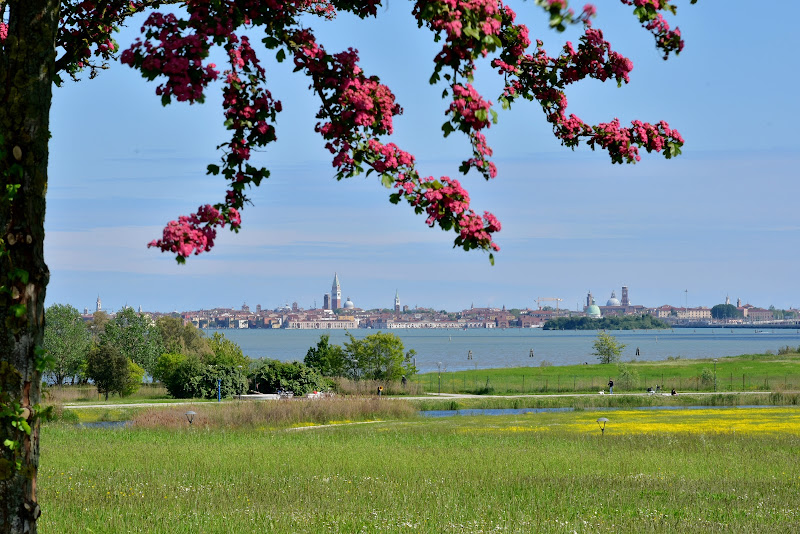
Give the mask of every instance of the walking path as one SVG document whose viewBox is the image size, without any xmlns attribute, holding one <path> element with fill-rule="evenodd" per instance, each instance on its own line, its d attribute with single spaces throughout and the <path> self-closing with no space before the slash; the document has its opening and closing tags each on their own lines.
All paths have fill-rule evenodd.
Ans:
<svg viewBox="0 0 800 534">
<path fill-rule="evenodd" d="M 494 398 L 504 399 L 515 398 L 571 397 L 593 397 L 599 395 L 595 393 L 586 393 L 582 394 L 576 393 L 550 394 L 486 395 L 445 393 L 430 393 L 424 396 L 390 396 L 382 397 L 388 400 L 398 399 L 405 400 L 429 400 L 437 398 L 441 399 Z M 168 406 L 193 405 L 201 404 L 206 405 L 213 405 L 218 403 L 211 401 L 195 401 L 190 401 L 114 404 L 64 404 L 64 408 L 74 409 L 79 408 L 134 408 Z M 763 394 L 768 394 L 770 391 L 749 391 L 745 392 L 737 391 L 729 392 L 696 392 L 684 393 L 684 395 L 700 396 L 723 395 L 737 395 L 746 393 Z M 277 400 L 277 395 L 242 395 L 240 400 Z M 628 396 L 645 397 L 651 395 L 647 393 L 613 393 L 614 397 Z M 655 395 L 670 397 L 670 393 L 661 393 Z M 224 402 L 232 402 L 228 400 Z"/>
</svg>

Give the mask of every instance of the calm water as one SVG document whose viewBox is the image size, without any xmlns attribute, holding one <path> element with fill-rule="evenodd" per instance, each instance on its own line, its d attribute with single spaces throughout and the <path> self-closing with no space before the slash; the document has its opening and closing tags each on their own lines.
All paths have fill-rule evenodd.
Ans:
<svg viewBox="0 0 800 534">
<path fill-rule="evenodd" d="M 565 365 L 597 362 L 592 343 L 597 335 L 597 331 L 546 331 L 539 329 L 477 329 L 473 330 L 439 330 L 393 331 L 403 342 L 406 350 L 413 349 L 417 352 L 416 364 L 420 372 L 436 371 L 438 361 L 449 371 L 488 368 L 530 366 L 538 366 L 544 359 L 555 365 Z M 776 352 L 784 346 L 800 347 L 800 332 L 796 330 L 768 330 L 760 331 L 745 329 L 695 329 L 620 331 L 611 332 L 620 342 L 627 345 L 622 356 L 622 360 L 664 360 L 671 356 L 693 359 L 718 357 L 751 353 Z M 348 339 L 344 331 L 310 330 L 228 329 L 222 330 L 204 330 L 208 334 L 218 331 L 241 346 L 246 355 L 256 358 L 271 358 L 283 361 L 302 361 L 309 347 L 315 346 L 321 334 L 329 333 L 333 344 L 343 344 Z M 357 338 L 362 338 L 377 331 L 358 328 L 351 333 Z M 469 351 L 474 355 L 472 360 L 466 359 Z M 530 358 L 530 349 L 534 350 L 534 357 Z"/>
</svg>

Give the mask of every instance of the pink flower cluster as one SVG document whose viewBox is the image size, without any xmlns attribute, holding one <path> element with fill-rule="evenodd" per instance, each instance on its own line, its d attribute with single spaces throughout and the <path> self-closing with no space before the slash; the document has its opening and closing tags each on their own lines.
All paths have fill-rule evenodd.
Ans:
<svg viewBox="0 0 800 534">
<path fill-rule="evenodd" d="M 368 149 L 374 157 L 371 161 L 371 165 L 377 172 L 382 173 L 394 172 L 401 168 L 411 169 L 414 165 L 414 157 L 410 154 L 400 149 L 393 143 L 384 145 L 375 139 L 368 139 Z"/>
<path fill-rule="evenodd" d="M 250 165 L 251 151 L 275 140 L 274 120 L 281 107 L 266 88 L 266 74 L 247 38 L 234 33 L 238 28 L 259 26 L 265 30 L 264 44 L 282 60 L 288 52 L 297 69 L 309 76 L 312 90 L 322 99 L 316 129 L 324 138 L 339 179 L 354 176 L 365 170 L 379 173 L 383 184 L 393 189 L 389 199 L 394 203 L 404 200 L 419 214 L 426 214 L 426 224 L 456 232 L 455 245 L 466 249 L 500 250 L 492 238 L 502 225 L 489 211 L 479 215 L 471 208 L 469 195 L 457 179 L 419 176 L 413 155 L 379 139 L 393 132 L 393 116 L 403 113 L 391 91 L 374 76 L 367 76 L 358 64 L 358 51 L 351 49 L 335 54 L 327 53 L 307 26 L 307 13 L 333 19 L 338 8 L 363 18 L 376 15 L 380 0 L 331 1 L 327 0 L 185 0 L 189 19 L 155 13 L 145 21 L 145 41 L 138 41 L 121 56 L 124 62 L 140 70 L 148 80 L 164 75 L 166 81 L 156 89 L 164 101 L 202 101 L 204 88 L 219 75 L 214 64 L 206 63 L 211 45 L 224 46 L 231 67 L 223 73 L 223 108 L 230 140 L 219 146 L 226 150 L 221 166 L 209 165 L 208 174 L 223 175 L 230 183 L 224 201 L 168 224 L 161 239 L 149 245 L 175 253 L 179 261 L 212 248 L 217 227 L 239 228 L 245 188 L 269 176 L 268 170 Z M 667 158 L 679 154 L 684 139 L 664 121 L 654 124 L 634 120 L 630 128 L 622 128 L 617 120 L 592 126 L 567 111 L 566 85 L 588 78 L 628 83 L 632 62 L 611 49 L 602 32 L 590 26 L 597 9 L 588 3 L 577 16 L 565 0 L 534 0 L 550 16 L 550 26 L 562 31 L 567 24 L 584 23 L 585 29 L 577 48 L 567 42 L 559 56 L 550 58 L 538 40 L 532 54 L 528 27 L 515 23 L 516 14 L 499 0 L 416 0 L 412 11 L 420 27 L 427 26 L 444 43 L 434 59 L 433 84 L 444 77 L 449 88 L 443 93 L 451 98 L 443 131 L 446 135 L 455 130 L 468 134 L 473 154 L 459 167 L 464 174 L 473 169 L 490 179 L 498 174 L 483 130 L 497 119 L 490 101 L 482 97 L 471 84 L 478 58 L 497 53 L 491 64 L 507 80 L 500 100 L 506 108 L 518 97 L 538 101 L 561 143 L 574 148 L 582 138 L 590 147 L 607 150 L 613 162 L 638 162 L 640 149 L 664 153 Z M 655 35 L 657 46 L 668 54 L 683 48 L 679 30 L 672 31 L 658 11 L 675 10 L 666 0 L 620 0 L 634 6 L 641 23 Z M 104 35 L 105 26 L 89 41 L 103 57 L 114 52 L 114 42 Z M 95 1 L 78 2 L 86 14 L 96 9 Z M 102 4 L 118 8 L 128 0 L 108 0 Z"/>
<path fill-rule="evenodd" d="M 209 36 L 199 32 L 187 32 L 185 27 L 174 14 L 164 14 L 156 12 L 148 17 L 142 29 L 145 33 L 147 40 L 137 39 L 131 47 L 122 53 L 121 62 L 142 71 L 142 75 L 152 79 L 161 74 L 168 79 L 156 88 L 156 94 L 161 95 L 164 102 L 169 102 L 173 95 L 180 101 L 194 102 L 203 100 L 203 91 L 210 82 L 216 79 L 219 74 L 214 64 L 203 65 L 203 62 L 209 53 Z M 152 44 L 157 39 L 159 44 Z"/>
<path fill-rule="evenodd" d="M 7 37 L 8 33 L 8 27 L 6 23 L 2 22 L 0 22 L 0 41 L 4 41 Z"/>
<path fill-rule="evenodd" d="M 441 50 L 434 59 L 437 73 L 445 66 L 451 67 L 463 74 L 471 73 L 474 69 L 474 61 L 481 56 L 485 56 L 496 49 L 500 44 L 499 38 L 503 8 L 502 3 L 497 0 L 417 0 L 412 11 L 420 26 L 426 25 L 438 35 L 444 33 L 445 41 Z"/>
<path fill-rule="evenodd" d="M 179 261 L 185 261 L 185 258 L 193 254 L 197 255 L 212 248 L 216 237 L 216 226 L 224 227 L 225 222 L 218 209 L 210 205 L 200 206 L 197 213 L 186 216 L 182 216 L 176 221 L 172 221 L 164 228 L 162 238 L 149 243 L 147 247 L 156 247 L 163 251 L 175 253 Z M 234 215 L 238 218 L 238 212 Z"/>
<path fill-rule="evenodd" d="M 629 82 L 629 74 L 633 67 L 632 62 L 612 49 L 600 30 L 593 28 L 587 23 L 577 51 L 570 42 L 566 43 L 560 56 L 554 58 L 547 55 L 540 40 L 536 42 L 537 49 L 534 55 L 524 54 L 515 57 L 507 52 L 493 62 L 493 66 L 506 76 L 508 81 L 502 98 L 507 105 L 520 96 L 534 98 L 540 103 L 555 134 L 565 146 L 574 147 L 578 145 L 581 138 L 585 138 L 588 146 L 606 149 L 614 163 L 633 162 L 639 161 L 639 147 L 644 147 L 647 151 L 663 152 L 666 158 L 679 154 L 683 140 L 678 132 L 671 129 L 663 122 L 656 126 L 635 120 L 631 128 L 621 128 L 617 120 L 593 126 L 587 124 L 574 114 L 568 114 L 565 86 L 588 77 L 604 81 L 614 78 L 619 85 Z M 505 18 L 504 35 L 514 36 L 513 19 Z M 583 12 L 593 16 L 594 10 L 587 6 Z M 559 3 L 559 10 L 565 6 Z"/>
<path fill-rule="evenodd" d="M 491 102 L 484 100 L 471 84 L 462 85 L 458 84 L 452 85 L 453 99 L 446 113 L 452 116 L 452 121 L 456 122 L 464 131 L 479 130 L 490 126 L 489 115 L 489 111 L 491 107 Z"/>
<path fill-rule="evenodd" d="M 665 0 L 620 0 L 624 5 L 632 5 L 637 8 L 634 12 L 638 17 L 643 26 L 652 33 L 656 41 L 656 47 L 664 52 L 664 59 L 668 59 L 670 53 L 674 52 L 678 54 L 684 49 L 684 43 L 682 39 L 680 29 L 676 27 L 675 30 L 671 30 L 669 24 L 658 11 L 670 11 L 674 13 L 676 8 L 670 4 Z"/>
<path fill-rule="evenodd" d="M 282 110 L 281 102 L 273 99 L 269 90 L 265 88 L 265 74 L 247 37 L 236 38 L 232 35 L 227 47 L 231 68 L 226 73 L 226 79 L 223 92 L 223 104 L 227 128 L 232 132 L 231 141 L 227 143 L 230 153 L 223 161 L 228 168 L 236 171 L 235 183 L 252 182 L 252 177 L 247 176 L 247 166 L 243 170 L 241 165 L 250 159 L 250 146 L 263 147 L 276 139 L 275 128 L 269 123 L 275 121 L 276 114 Z M 244 197 L 241 202 L 234 203 L 237 208 L 242 206 Z"/>
<path fill-rule="evenodd" d="M 672 150 L 665 150 L 671 144 L 678 147 L 684 143 L 683 139 L 677 130 L 672 130 L 666 122 L 662 121 L 655 125 L 635 120 L 630 128 L 621 128 L 617 118 L 609 123 L 602 123 L 598 124 L 592 136 L 587 142 L 592 147 L 599 145 L 608 151 L 614 163 L 631 163 L 641 160 L 638 147 L 643 147 L 649 152 L 654 151 L 658 153 L 664 150 L 668 158 L 672 156 Z"/>
<path fill-rule="evenodd" d="M 76 79 L 78 73 L 87 66 L 93 68 L 90 77 L 95 77 L 98 66 L 92 64 L 92 56 L 98 58 L 103 62 L 113 59 L 119 48 L 117 44 L 112 38 L 116 26 L 128 16 L 141 8 L 141 3 L 128 0 L 110 0 L 104 1 L 85 0 L 74 2 L 64 2 L 61 7 L 59 23 L 59 30 L 56 41 L 56 48 L 66 52 L 57 60 L 57 69 L 65 71 Z M 0 38 L 3 36 L 2 23 L 0 23 Z"/>
<path fill-rule="evenodd" d="M 295 43 L 294 62 L 297 68 L 305 70 L 313 79 L 312 87 L 324 101 L 317 116 L 323 121 L 316 125 L 316 130 L 327 140 L 326 147 L 334 156 L 333 164 L 339 171 L 340 177 L 353 175 L 359 171 L 359 160 L 350 153 L 371 137 L 389 134 L 393 131 L 393 116 L 403 113 L 389 88 L 381 83 L 377 77 L 366 77 L 358 64 L 358 52 L 352 49 L 329 56 L 322 47 L 318 45 L 312 33 L 306 29 L 292 34 L 291 39 Z"/>
</svg>

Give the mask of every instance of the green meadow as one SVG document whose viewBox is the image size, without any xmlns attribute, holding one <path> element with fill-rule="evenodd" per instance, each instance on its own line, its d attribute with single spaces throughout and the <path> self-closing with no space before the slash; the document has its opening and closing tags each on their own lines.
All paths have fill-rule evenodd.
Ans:
<svg viewBox="0 0 800 534">
<path fill-rule="evenodd" d="M 95 429 L 50 422 L 42 431 L 39 495 L 44 514 L 40 520 L 41 532 L 251 533 L 256 532 L 426 533 L 457 532 L 796 532 L 800 530 L 800 411 L 799 407 L 597 411 L 435 419 L 420 417 L 405 401 L 371 400 L 359 408 L 350 400 L 333 401 L 327 408 L 315 408 L 327 422 L 310 426 L 305 408 L 285 408 L 282 417 L 269 412 L 279 406 L 311 404 L 300 400 L 286 403 L 232 403 L 218 407 L 197 405 L 198 418 L 190 428 L 180 408 L 147 410 L 134 419 L 134 426 L 126 429 Z M 338 401 L 353 418 L 335 421 Z M 599 417 L 609 418 L 603 435 L 595 419 Z"/>
<path fill-rule="evenodd" d="M 630 361 L 622 363 L 629 373 L 630 380 L 624 380 L 619 364 L 600 364 L 590 362 L 584 365 L 560 366 L 544 365 L 516 368 L 482 369 L 437 373 L 426 373 L 414 377 L 413 382 L 427 392 L 497 394 L 586 393 L 608 390 L 607 382 L 612 378 L 615 382 L 615 392 L 641 392 L 660 385 L 668 392 L 673 388 L 680 392 L 713 392 L 715 371 L 717 391 L 790 391 L 800 389 L 800 354 L 792 352 L 785 354 L 752 354 L 717 358 L 716 367 L 713 359 L 686 359 L 676 358 L 663 361 Z"/>
<path fill-rule="evenodd" d="M 44 513 L 38 522 L 42 533 L 273 533 L 431 533 L 774 532 L 800 532 L 800 394 L 793 385 L 800 374 L 800 355 L 721 357 L 717 363 L 719 393 L 703 382 L 698 393 L 683 390 L 677 395 L 600 395 L 585 384 L 604 379 L 617 365 L 502 369 L 443 374 L 455 392 L 471 390 L 463 383 L 487 383 L 498 396 L 416 399 L 342 395 L 320 400 L 199 402 L 177 405 L 55 408 L 56 420 L 42 427 L 38 495 Z M 642 377 L 660 374 L 689 382 L 714 363 L 710 361 L 673 360 L 664 362 L 629 362 Z M 423 418 L 418 411 L 469 408 L 565 408 L 575 411 L 493 416 Z M 534 376 L 584 396 L 555 396 L 535 389 L 515 391 L 514 379 L 523 373 L 529 385 Z M 721 374 L 769 377 L 770 389 L 759 378 L 748 388 L 727 392 L 719 378 Z M 75 423 L 132 420 L 126 428 L 87 428 Z M 133 402 L 162 398 L 155 388 Z M 414 387 L 426 390 L 431 377 L 422 375 Z M 67 388 L 51 398 L 68 399 L 75 394 Z M 197 412 L 190 426 L 184 412 Z M 607 417 L 604 433 L 596 419 Z"/>
</svg>

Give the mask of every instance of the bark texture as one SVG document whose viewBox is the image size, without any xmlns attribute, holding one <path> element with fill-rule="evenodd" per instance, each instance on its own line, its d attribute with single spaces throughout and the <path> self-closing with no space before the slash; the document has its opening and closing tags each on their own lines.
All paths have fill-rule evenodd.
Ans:
<svg viewBox="0 0 800 534">
<path fill-rule="evenodd" d="M 0 356 L 0 452 L 0 533 L 36 532 L 36 521 L 40 513 L 37 502 L 36 487 L 39 452 L 39 424 L 37 411 L 40 400 L 41 374 L 37 369 L 37 350 L 43 340 L 45 290 L 50 276 L 43 255 L 45 204 L 47 182 L 49 119 L 55 60 L 55 46 L 60 0 L 3 0 L 0 4 L 8 21 L 8 36 L 0 46 L 0 199 L 8 191 L 6 186 L 20 186 L 12 200 L 4 202 L 0 211 Z M 20 418 L 31 425 L 30 434 L 18 428 Z M 17 450 L 12 450 L 3 443 L 8 439 L 18 444 Z"/>
</svg>

